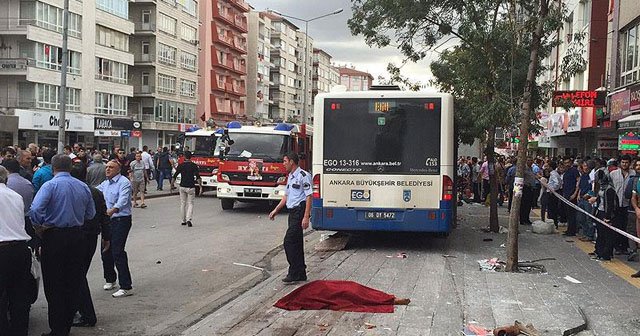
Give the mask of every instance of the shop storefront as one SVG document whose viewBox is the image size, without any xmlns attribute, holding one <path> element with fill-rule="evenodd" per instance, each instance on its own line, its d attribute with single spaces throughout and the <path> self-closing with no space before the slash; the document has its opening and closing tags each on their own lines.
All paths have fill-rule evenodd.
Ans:
<svg viewBox="0 0 640 336">
<path fill-rule="evenodd" d="M 4 115 L 0 115 L 0 148 L 3 148 L 7 146 L 13 145 L 18 143 L 18 125 L 19 121 L 17 116 Z"/>
<path fill-rule="evenodd" d="M 110 152 L 115 147 L 125 148 L 128 153 L 129 147 L 142 148 L 142 122 L 129 119 L 109 118 L 101 117 L 95 117 L 95 130 L 94 134 L 97 139 L 97 146 L 100 150 L 105 149 Z"/>
<path fill-rule="evenodd" d="M 18 141 L 19 145 L 24 146 L 33 143 L 57 149 L 58 131 L 60 122 L 59 117 L 59 112 L 53 111 L 37 111 L 17 109 L 13 111 L 18 118 Z M 71 144 L 78 143 L 85 147 L 90 148 L 94 147 L 95 143 L 94 138 L 94 116 L 80 113 L 67 112 L 65 118 L 65 144 Z"/>
</svg>

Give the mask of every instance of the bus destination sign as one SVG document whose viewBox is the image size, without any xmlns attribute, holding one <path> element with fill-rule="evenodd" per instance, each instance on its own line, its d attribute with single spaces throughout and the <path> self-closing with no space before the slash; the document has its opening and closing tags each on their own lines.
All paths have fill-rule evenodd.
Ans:
<svg viewBox="0 0 640 336">
<path fill-rule="evenodd" d="M 387 100 L 383 101 L 374 100 L 370 101 L 370 112 L 375 113 L 387 113 L 396 108 L 396 103 L 395 101 Z"/>
</svg>

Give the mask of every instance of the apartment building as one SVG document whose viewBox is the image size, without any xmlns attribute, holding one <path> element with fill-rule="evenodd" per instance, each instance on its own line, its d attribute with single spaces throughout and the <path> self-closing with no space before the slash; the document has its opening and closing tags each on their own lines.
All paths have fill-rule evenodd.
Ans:
<svg viewBox="0 0 640 336">
<path fill-rule="evenodd" d="M 247 90 L 246 108 L 248 119 L 265 121 L 269 120 L 270 86 L 274 84 L 271 80 L 271 68 L 276 66 L 271 61 L 271 36 L 272 28 L 271 19 L 264 13 L 252 11 L 248 15 L 249 32 L 247 37 L 248 43 L 247 70 L 246 84 Z"/>
<path fill-rule="evenodd" d="M 199 65 L 200 69 L 199 90 L 200 103 L 196 114 L 203 120 L 212 120 L 219 124 L 232 120 L 246 119 L 245 110 L 246 89 L 245 80 L 247 73 L 247 35 L 248 31 L 247 14 L 250 9 L 249 5 L 242 0 L 214 0 L 200 2 L 200 16 L 203 25 L 200 34 L 201 47 Z"/>
<path fill-rule="evenodd" d="M 129 4 L 129 18 L 136 29 L 130 40 L 130 48 L 134 56 L 135 63 L 130 75 L 134 93 L 133 98 L 129 100 L 128 108 L 131 116 L 142 121 L 144 127 L 140 144 L 151 146 L 168 146 L 174 144 L 178 134 L 189 126 L 198 122 L 196 115 L 196 107 L 198 103 L 198 56 L 200 43 L 199 36 L 198 3 L 194 0 L 137 0 Z"/>
<path fill-rule="evenodd" d="M 315 96 L 319 93 L 330 92 L 332 87 L 339 84 L 340 76 L 338 70 L 331 65 L 332 56 L 323 50 L 314 48 L 313 51 L 313 78 L 312 97 L 312 101 L 315 100 Z"/>
<path fill-rule="evenodd" d="M 22 145 L 32 142 L 56 147 L 57 133 L 59 122 L 59 92 L 61 83 L 63 0 L 47 0 L 29 1 L 5 0 L 2 4 L 4 9 L 0 14 L 0 116 L 0 145 L 18 143 Z M 129 36 L 134 32 L 134 24 L 129 21 L 129 4 L 127 0 L 71 0 L 69 20 L 67 95 L 66 107 L 67 143 L 77 142 L 90 146 L 108 146 L 111 139 L 95 132 L 96 123 L 113 124 L 110 120 L 126 119 L 128 100 L 134 95 L 129 74 L 134 58 L 129 48 Z"/>
<path fill-rule="evenodd" d="M 300 93 L 302 102 L 298 108 L 298 118 L 301 123 L 312 123 L 313 117 L 313 103 L 312 98 L 313 76 L 313 39 L 302 31 L 298 31 L 297 34 L 298 43 L 297 58 L 299 67 L 298 78 L 301 83 L 301 91 Z"/>
<path fill-rule="evenodd" d="M 340 84 L 345 86 L 347 89 L 347 91 L 367 91 L 371 87 L 374 77 L 369 73 L 362 71 L 357 70 L 353 67 L 340 66 L 336 68 L 340 76 Z"/>
</svg>

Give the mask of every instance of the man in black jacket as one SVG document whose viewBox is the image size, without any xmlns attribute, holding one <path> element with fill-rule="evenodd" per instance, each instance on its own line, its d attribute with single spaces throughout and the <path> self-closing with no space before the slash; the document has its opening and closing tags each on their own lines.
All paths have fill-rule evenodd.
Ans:
<svg viewBox="0 0 640 336">
<path fill-rule="evenodd" d="M 98 235 L 102 232 L 102 250 L 109 249 L 110 235 L 109 218 L 106 213 L 107 210 L 105 200 L 102 193 L 97 188 L 89 186 L 96 210 L 96 214 L 94 218 L 84 223 L 82 230 L 85 236 L 84 240 L 85 244 L 83 259 L 83 263 L 84 279 L 79 289 L 77 306 L 77 310 L 80 314 L 80 318 L 74 318 L 72 326 L 77 327 L 91 327 L 95 326 L 97 319 L 86 276 L 88 272 L 97 244 Z M 72 176 L 84 182 L 85 182 L 87 170 L 83 163 L 78 163 L 73 166 L 71 173 Z"/>
</svg>

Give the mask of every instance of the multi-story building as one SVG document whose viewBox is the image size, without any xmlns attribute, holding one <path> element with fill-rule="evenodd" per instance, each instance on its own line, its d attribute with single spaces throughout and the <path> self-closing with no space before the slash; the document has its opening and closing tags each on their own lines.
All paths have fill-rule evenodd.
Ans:
<svg viewBox="0 0 640 336">
<path fill-rule="evenodd" d="M 272 43 L 271 56 L 271 61 L 276 65 L 271 70 L 271 80 L 274 84 L 270 88 L 270 100 L 274 102 L 270 104 L 269 115 L 270 119 L 278 121 L 300 121 L 302 99 L 301 96 L 301 81 L 299 80 L 301 73 L 301 62 L 298 61 L 298 27 L 286 19 L 267 11 L 266 15 L 271 19 L 272 24 L 271 45 Z"/>
<path fill-rule="evenodd" d="M 130 3 L 129 18 L 135 27 L 135 31 L 130 43 L 135 59 L 135 67 L 130 71 L 131 83 L 134 89 L 134 97 L 128 101 L 130 115 L 142 121 L 144 128 L 142 132 L 142 143 L 151 146 L 168 146 L 175 143 L 178 133 L 184 130 L 184 125 L 197 123 L 196 108 L 198 101 L 197 87 L 198 79 L 198 50 L 200 43 L 198 35 L 199 24 L 198 15 L 198 3 L 194 0 L 139 0 Z"/>
<path fill-rule="evenodd" d="M 315 97 L 318 93 L 329 92 L 331 88 L 339 83 L 339 72 L 331 65 L 332 56 L 323 50 L 314 48 L 313 51 L 313 78 L 312 99 L 315 99 Z"/>
<path fill-rule="evenodd" d="M 212 119 L 220 123 L 227 121 L 246 118 L 245 111 L 245 101 L 246 97 L 245 78 L 247 74 L 247 64 L 246 66 L 248 24 L 246 15 L 250 9 L 249 5 L 242 0 L 214 0 L 212 1 L 200 1 L 200 15 L 203 26 L 200 32 L 201 47 L 199 64 L 200 68 L 199 91 L 200 103 L 196 114 L 204 120 Z"/>
<path fill-rule="evenodd" d="M 247 92 L 246 106 L 247 116 L 251 119 L 265 121 L 269 119 L 270 89 L 270 85 L 274 84 L 271 80 L 271 68 L 276 66 L 271 61 L 271 33 L 272 29 L 271 20 L 267 14 L 255 11 L 251 11 L 248 15 L 249 32 L 247 37 L 248 43 L 247 72 L 246 82 Z"/>
<path fill-rule="evenodd" d="M 607 45 L 607 3 L 603 1 L 581 0 L 565 0 L 563 5 L 569 14 L 563 26 L 551 39 L 558 39 L 560 44 L 552 50 L 548 58 L 542 61 L 548 72 L 540 74 L 542 79 L 555 84 L 555 91 L 595 91 L 605 90 L 606 81 L 605 77 Z M 615 128 L 607 127 L 598 127 L 598 116 L 605 110 L 596 106 L 574 107 L 568 110 L 562 107 L 554 107 L 552 98 L 546 108 L 540 111 L 540 121 L 544 128 L 533 140 L 534 147 L 536 142 L 540 152 L 545 152 L 551 155 L 601 155 L 610 156 L 615 149 L 599 145 L 598 143 L 605 144 L 602 140 L 615 138 Z M 583 70 L 571 75 L 563 75 L 561 66 L 564 57 L 569 53 L 579 52 L 587 63 Z"/>
<path fill-rule="evenodd" d="M 35 142 L 56 147 L 60 103 L 58 94 L 61 86 L 63 2 L 58 0 L 21 1 L 7 0 L 2 3 L 4 10 L 0 12 L 0 113 L 5 114 L 0 121 L 0 144 Z M 116 120 L 127 117 L 128 100 L 133 96 L 133 89 L 130 82 L 130 67 L 135 59 L 130 51 L 129 36 L 134 32 L 134 24 L 129 21 L 129 4 L 127 0 L 71 0 L 69 8 L 67 97 L 66 107 L 67 143 L 77 142 L 90 146 L 106 145 L 111 141 L 94 132 L 96 120 Z M 118 142 L 128 143 L 126 138 L 117 138 Z M 14 127 L 16 116 L 18 120 L 18 128 Z M 5 129 L 5 124 L 14 129 Z"/>
<path fill-rule="evenodd" d="M 337 68 L 340 76 L 340 84 L 346 87 L 348 91 L 368 91 L 372 84 L 374 77 L 370 73 L 357 70 L 353 67 L 341 66 Z"/>
<path fill-rule="evenodd" d="M 297 58 L 299 63 L 300 69 L 298 73 L 301 84 L 301 89 L 300 93 L 302 102 L 297 111 L 298 115 L 297 119 L 302 123 L 312 123 L 313 117 L 313 102 L 312 98 L 313 78 L 313 39 L 302 31 L 297 31 L 298 43 Z"/>
</svg>

